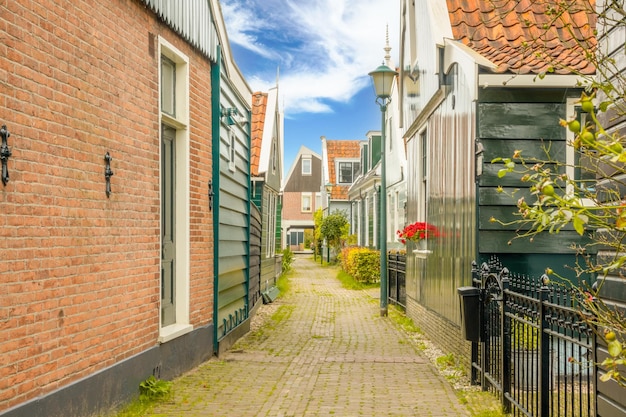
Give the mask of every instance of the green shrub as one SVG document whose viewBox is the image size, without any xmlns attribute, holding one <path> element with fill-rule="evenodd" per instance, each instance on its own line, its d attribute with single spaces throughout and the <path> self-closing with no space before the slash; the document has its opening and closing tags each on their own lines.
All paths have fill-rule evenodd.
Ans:
<svg viewBox="0 0 626 417">
<path fill-rule="evenodd" d="M 283 257 L 282 258 L 282 272 L 286 272 L 290 270 L 294 260 L 294 255 L 292 251 L 287 246 L 282 252 Z"/>
<path fill-rule="evenodd" d="M 369 283 L 378 282 L 380 279 L 380 256 L 379 251 L 372 250 L 367 248 L 357 247 L 349 247 L 342 250 L 341 258 L 342 269 L 353 277 L 357 282 Z"/>
</svg>

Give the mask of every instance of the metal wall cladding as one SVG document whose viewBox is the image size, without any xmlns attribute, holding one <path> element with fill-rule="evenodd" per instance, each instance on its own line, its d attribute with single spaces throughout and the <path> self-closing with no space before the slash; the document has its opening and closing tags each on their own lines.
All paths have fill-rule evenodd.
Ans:
<svg viewBox="0 0 626 417">
<path fill-rule="evenodd" d="M 143 0 L 144 3 L 152 10 L 173 30 L 181 36 L 188 42 L 199 50 L 213 62 L 216 62 L 217 48 L 219 41 L 209 0 L 196 0 L 192 1 L 170 0 Z"/>
<path fill-rule="evenodd" d="M 475 109 L 469 86 L 464 85 L 464 78 L 454 75 L 446 98 L 425 124 L 427 139 L 427 175 L 425 197 L 426 218 L 420 216 L 418 207 L 424 207 L 422 175 L 417 170 L 422 157 L 422 148 L 419 131 L 408 143 L 409 174 L 407 182 L 407 221 L 424 220 L 438 228 L 440 236 L 428 239 L 427 248 L 430 253 L 414 253 L 415 243 L 407 243 L 407 296 L 452 321 L 460 324 L 459 302 L 456 288 L 471 284 L 471 263 L 475 255 L 476 221 L 475 196 Z"/>
</svg>

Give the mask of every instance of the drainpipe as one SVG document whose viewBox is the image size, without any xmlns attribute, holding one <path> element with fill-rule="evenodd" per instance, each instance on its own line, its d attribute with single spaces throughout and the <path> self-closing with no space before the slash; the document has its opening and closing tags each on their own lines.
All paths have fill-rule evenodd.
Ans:
<svg viewBox="0 0 626 417">
<path fill-rule="evenodd" d="M 221 88 L 221 45 L 217 45 L 216 63 L 211 67 L 211 90 L 212 112 L 212 181 L 214 193 L 213 202 L 213 239 L 214 243 L 213 280 L 213 289 L 214 293 L 213 308 L 213 346 L 214 354 L 218 353 L 218 330 L 219 272 L 219 230 L 220 184 L 220 122 L 221 112 L 220 108 Z"/>
</svg>

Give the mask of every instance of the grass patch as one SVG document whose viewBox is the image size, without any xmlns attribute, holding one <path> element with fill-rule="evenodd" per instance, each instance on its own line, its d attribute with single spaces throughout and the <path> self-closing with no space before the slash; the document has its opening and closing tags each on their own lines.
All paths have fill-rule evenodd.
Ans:
<svg viewBox="0 0 626 417">
<path fill-rule="evenodd" d="M 354 290 L 359 290 L 379 287 L 379 283 L 370 283 L 368 284 L 356 281 L 353 277 L 344 271 L 340 270 L 337 275 L 337 279 L 341 282 L 343 288 Z"/>
<path fill-rule="evenodd" d="M 504 414 L 499 400 L 490 392 L 478 391 L 458 391 L 457 394 L 462 404 L 464 404 L 469 411 L 472 417 L 506 417 L 511 415 L 509 414 Z"/>
<path fill-rule="evenodd" d="M 276 286 L 280 293 L 279 297 L 284 295 L 288 293 L 289 292 L 291 288 L 291 284 L 289 278 L 289 277 L 293 272 L 293 270 L 290 270 L 280 275 L 276 282 Z"/>
<path fill-rule="evenodd" d="M 408 333 L 413 333 L 422 334 L 421 329 L 414 324 L 413 320 L 406 316 L 403 311 L 394 305 L 390 305 L 388 309 L 388 315 L 393 321 L 397 325 L 404 331 Z"/>
<path fill-rule="evenodd" d="M 153 376 L 151 376 L 147 379 L 139 384 L 139 396 L 125 406 L 114 414 L 115 417 L 141 417 L 151 412 L 154 406 L 170 398 L 172 391 L 172 382 L 157 379 Z"/>
</svg>

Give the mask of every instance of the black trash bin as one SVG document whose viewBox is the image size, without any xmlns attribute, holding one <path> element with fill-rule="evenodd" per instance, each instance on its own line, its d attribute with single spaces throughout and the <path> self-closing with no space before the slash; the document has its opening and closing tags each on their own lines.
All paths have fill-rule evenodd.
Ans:
<svg viewBox="0 0 626 417">
<path fill-rule="evenodd" d="M 478 288 L 472 287 L 459 287 L 457 290 L 460 297 L 461 323 L 461 329 L 463 338 L 469 341 L 476 342 L 480 342 L 480 322 L 479 311 L 480 307 L 479 302 L 479 296 L 480 292 Z"/>
</svg>

